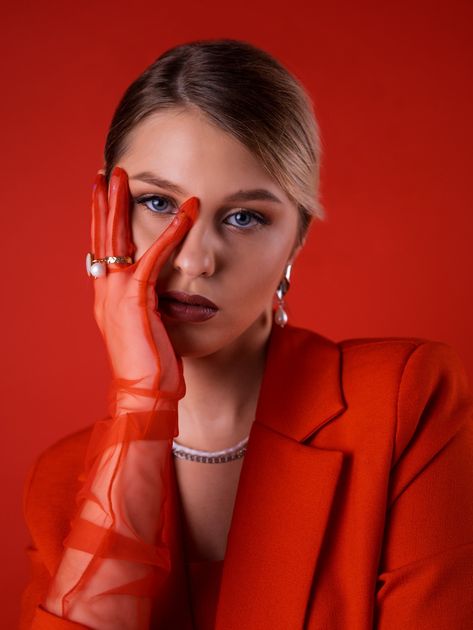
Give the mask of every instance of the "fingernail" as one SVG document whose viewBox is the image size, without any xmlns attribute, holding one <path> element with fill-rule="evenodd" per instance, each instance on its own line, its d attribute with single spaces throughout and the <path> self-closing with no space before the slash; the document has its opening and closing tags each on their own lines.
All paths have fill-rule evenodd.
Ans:
<svg viewBox="0 0 473 630">
<path fill-rule="evenodd" d="M 183 211 L 186 215 L 189 218 L 193 221 L 197 216 L 198 212 L 198 197 L 193 197 L 189 199 L 184 203 Z"/>
<path fill-rule="evenodd" d="M 118 165 L 114 167 L 112 171 L 112 175 L 119 176 L 122 170 Z"/>
</svg>

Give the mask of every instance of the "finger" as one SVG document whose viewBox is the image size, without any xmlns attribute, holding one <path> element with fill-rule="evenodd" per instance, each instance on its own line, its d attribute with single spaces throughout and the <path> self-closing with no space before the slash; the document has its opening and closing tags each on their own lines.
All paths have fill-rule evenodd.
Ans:
<svg viewBox="0 0 473 630">
<path fill-rule="evenodd" d="M 134 246 L 131 238 L 130 219 L 130 195 L 128 183 L 128 176 L 125 170 L 119 167 L 115 167 L 112 172 L 110 179 L 108 197 L 109 212 L 108 214 L 106 238 L 106 256 L 132 256 L 134 252 Z"/>
<path fill-rule="evenodd" d="M 105 240 L 108 209 L 107 194 L 107 187 L 105 177 L 99 173 L 96 176 L 92 196 L 92 210 L 91 233 L 91 243 L 92 253 L 95 258 L 101 258 L 105 256 Z"/>
<path fill-rule="evenodd" d="M 134 275 L 137 279 L 154 285 L 156 282 L 160 271 L 162 267 L 172 251 L 185 235 L 194 223 L 198 215 L 198 208 L 199 202 L 197 197 L 191 197 L 180 206 L 178 214 L 166 229 L 152 245 L 143 255 L 138 262 Z"/>
</svg>

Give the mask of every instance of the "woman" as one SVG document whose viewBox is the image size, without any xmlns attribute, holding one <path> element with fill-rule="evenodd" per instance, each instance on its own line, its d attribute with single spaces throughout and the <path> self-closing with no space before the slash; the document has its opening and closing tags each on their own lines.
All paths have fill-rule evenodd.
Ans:
<svg viewBox="0 0 473 630">
<path fill-rule="evenodd" d="M 105 342 L 113 374 L 108 417 L 50 447 L 33 468 L 25 485 L 25 514 L 32 536 L 33 577 L 23 597 L 22 628 L 173 629 L 421 629 L 466 628 L 473 615 L 473 593 L 471 584 L 473 513 L 471 470 L 473 404 L 464 370 L 455 352 L 444 344 L 416 338 L 352 339 L 338 343 L 288 323 L 284 303 L 293 264 L 305 240 L 311 221 L 323 217 L 317 200 L 320 146 L 310 99 L 295 78 L 268 54 L 242 41 L 196 41 L 167 51 L 128 88 L 112 120 L 105 151 L 105 170 L 98 173 L 92 202 L 92 243 L 86 266 L 95 290 L 95 316 Z"/>
</svg>

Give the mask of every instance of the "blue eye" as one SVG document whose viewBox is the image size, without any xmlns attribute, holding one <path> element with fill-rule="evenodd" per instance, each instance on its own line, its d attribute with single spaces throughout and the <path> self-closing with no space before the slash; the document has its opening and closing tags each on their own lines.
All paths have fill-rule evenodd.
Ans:
<svg viewBox="0 0 473 630">
<path fill-rule="evenodd" d="M 143 196 L 135 200 L 138 204 L 142 205 L 153 214 L 167 214 L 167 209 L 170 204 L 175 206 L 170 199 L 164 196 L 152 195 L 147 196 Z"/>
<path fill-rule="evenodd" d="M 226 218 L 235 217 L 235 219 L 239 221 L 236 225 L 234 224 L 230 224 L 237 228 L 244 229 L 250 229 L 259 227 L 263 224 L 266 224 L 267 222 L 264 218 L 257 214 L 251 211 L 247 210 L 240 210 L 232 214 Z M 251 222 L 252 218 L 256 223 L 249 223 L 248 220 L 245 220 L 245 217 L 250 219 Z"/>
<path fill-rule="evenodd" d="M 165 196 L 159 195 L 148 195 L 135 198 L 135 203 L 144 206 L 146 210 L 155 216 L 172 214 L 170 208 L 177 210 L 178 206 L 173 200 Z M 241 231 L 248 231 L 260 228 L 269 223 L 267 219 L 260 215 L 252 211 L 244 209 L 239 209 L 238 211 L 231 214 L 226 217 L 225 222 L 230 218 L 235 218 L 236 223 L 226 223 L 229 225 Z"/>
</svg>

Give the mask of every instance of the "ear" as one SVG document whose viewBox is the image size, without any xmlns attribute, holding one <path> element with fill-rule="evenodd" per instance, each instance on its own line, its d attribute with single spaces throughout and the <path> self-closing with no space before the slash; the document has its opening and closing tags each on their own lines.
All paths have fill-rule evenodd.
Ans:
<svg viewBox="0 0 473 630">
<path fill-rule="evenodd" d="M 306 241 L 307 236 L 304 236 L 302 242 L 299 242 L 294 246 L 289 259 L 288 262 L 292 264 L 298 255 L 300 251 L 303 247 Z"/>
</svg>

